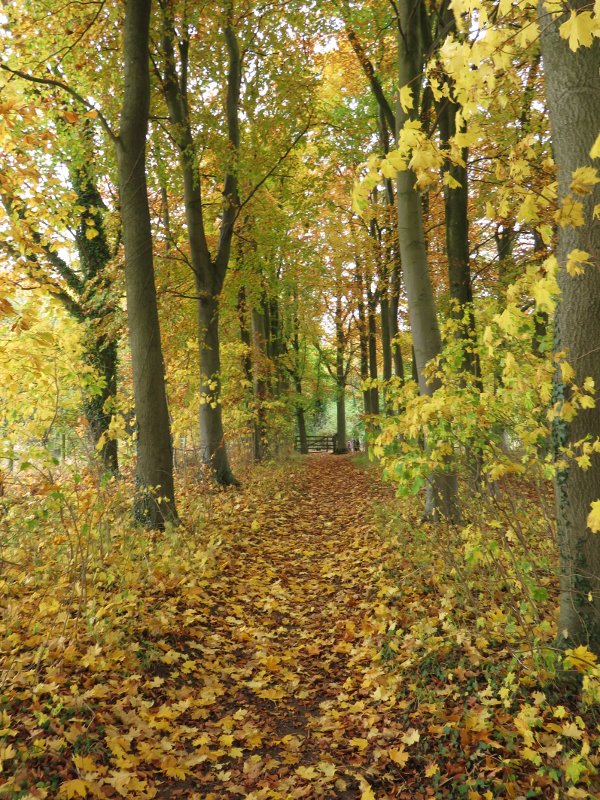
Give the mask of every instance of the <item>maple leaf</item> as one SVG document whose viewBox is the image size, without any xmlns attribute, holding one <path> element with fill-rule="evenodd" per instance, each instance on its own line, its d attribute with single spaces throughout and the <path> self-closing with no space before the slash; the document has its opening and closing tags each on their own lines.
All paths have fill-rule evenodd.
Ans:
<svg viewBox="0 0 600 800">
<path fill-rule="evenodd" d="M 581 12 L 571 11 L 569 19 L 560 26 L 559 31 L 561 38 L 568 39 L 570 50 L 575 51 L 581 46 L 587 47 L 591 45 L 593 40 L 596 23 L 595 19 L 590 11 L 585 11 Z"/>
<path fill-rule="evenodd" d="M 60 796 L 69 800 L 76 797 L 87 797 L 88 793 L 88 783 L 84 780 L 79 778 L 71 780 L 62 783 L 59 788 Z"/>
<path fill-rule="evenodd" d="M 575 170 L 572 175 L 571 190 L 578 194 L 584 195 L 590 193 L 595 185 L 600 182 L 600 176 L 598 176 L 597 170 L 592 167 L 587 166 L 585 167 L 581 167 Z"/>
<path fill-rule="evenodd" d="M 573 195 L 567 195 L 562 201 L 560 208 L 555 212 L 554 217 L 557 223 L 562 227 L 569 225 L 575 228 L 583 226 L 585 222 L 584 212 L 584 208 L 581 202 L 574 200 Z"/>
<path fill-rule="evenodd" d="M 418 730 L 414 728 L 409 728 L 407 732 L 401 737 L 401 741 L 407 745 L 412 745 L 420 740 L 420 734 Z"/>
<path fill-rule="evenodd" d="M 306 780 L 313 780 L 319 776 L 315 768 L 312 766 L 304 767 L 306 766 L 300 766 L 296 769 L 296 773 L 302 778 Z"/>
<path fill-rule="evenodd" d="M 567 649 L 565 652 L 564 665 L 565 669 L 570 669 L 574 668 L 579 671 L 586 672 L 593 668 L 597 662 L 597 658 L 596 654 L 590 651 L 586 645 L 581 645 L 573 649 Z M 600 514 L 600 501 L 595 501 L 592 506 L 596 505 L 598 513 Z M 588 527 L 591 527 L 589 521 L 588 516 Z"/>
<path fill-rule="evenodd" d="M 353 747 L 357 748 L 361 752 L 365 750 L 368 746 L 368 740 L 364 738 L 353 738 L 349 740 L 349 744 Z"/>
<path fill-rule="evenodd" d="M 576 276 L 583 274 L 585 265 L 589 265 L 591 254 L 585 251 L 578 249 L 574 249 L 568 253 L 566 263 L 566 269 L 569 275 Z"/>
<path fill-rule="evenodd" d="M 407 86 L 400 87 L 399 98 L 400 104 L 404 112 L 406 113 L 414 107 L 414 102 L 413 91 L 411 87 Z"/>
<path fill-rule="evenodd" d="M 402 768 L 406 765 L 410 757 L 410 755 L 403 746 L 396 748 L 389 748 L 388 753 L 390 760 Z"/>
<path fill-rule="evenodd" d="M 587 518 L 587 527 L 594 533 L 600 533 L 600 500 L 592 502 L 590 511 Z"/>
</svg>

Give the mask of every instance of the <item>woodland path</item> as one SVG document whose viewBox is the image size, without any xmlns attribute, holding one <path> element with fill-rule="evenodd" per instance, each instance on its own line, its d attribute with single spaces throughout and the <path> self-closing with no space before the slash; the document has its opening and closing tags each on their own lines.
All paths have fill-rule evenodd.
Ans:
<svg viewBox="0 0 600 800">
<path fill-rule="evenodd" d="M 0 753 L 7 783 L 0 796 L 52 800 L 79 798 L 158 800 L 288 800 L 296 798 L 326 798 L 330 800 L 412 800 L 426 795 L 410 791 L 407 784 L 429 764 L 430 756 L 417 754 L 416 709 L 398 690 L 402 677 L 380 658 L 400 613 L 397 579 L 388 573 L 396 550 L 380 536 L 381 517 L 375 509 L 393 505 L 392 490 L 355 465 L 350 456 L 313 455 L 287 466 L 256 468 L 242 489 L 209 494 L 199 486 L 197 500 L 206 517 L 195 531 L 179 530 L 140 540 L 128 574 L 107 575 L 110 568 L 126 570 L 118 556 L 90 588 L 85 620 L 66 637 L 69 602 L 77 608 L 78 595 L 51 596 L 19 586 L 23 598 L 14 606 L 23 614 L 7 641 L 12 688 L 10 698 L 0 696 L 0 733 L 11 741 Z"/>
<path fill-rule="evenodd" d="M 218 697 L 203 728 L 209 741 L 222 743 L 229 752 L 224 769 L 207 766 L 202 797 L 295 798 L 360 798 L 368 787 L 364 780 L 370 761 L 365 757 L 377 732 L 382 745 L 394 733 L 386 729 L 379 679 L 383 677 L 373 661 L 377 654 L 368 646 L 377 627 L 372 617 L 377 591 L 376 581 L 381 543 L 372 506 L 390 501 L 392 491 L 355 466 L 349 457 L 310 455 L 280 491 L 240 510 L 238 534 L 225 548 L 209 591 L 211 598 L 207 635 L 200 648 L 211 668 L 203 680 L 209 698 L 216 685 Z"/>
</svg>

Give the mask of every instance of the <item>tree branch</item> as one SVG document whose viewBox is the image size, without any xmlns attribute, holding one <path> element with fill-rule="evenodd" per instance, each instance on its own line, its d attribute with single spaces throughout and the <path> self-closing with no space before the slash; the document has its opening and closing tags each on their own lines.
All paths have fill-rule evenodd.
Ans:
<svg viewBox="0 0 600 800">
<path fill-rule="evenodd" d="M 97 116 L 98 120 L 108 136 L 113 143 L 118 142 L 118 137 L 113 131 L 102 112 L 75 90 L 67 84 L 57 79 L 36 76 L 23 71 L 11 68 L 4 64 L 0 64 L 1 69 L 15 77 L 18 77 L 29 82 L 43 85 L 60 89 L 70 95 L 89 111 L 93 111 Z"/>
</svg>

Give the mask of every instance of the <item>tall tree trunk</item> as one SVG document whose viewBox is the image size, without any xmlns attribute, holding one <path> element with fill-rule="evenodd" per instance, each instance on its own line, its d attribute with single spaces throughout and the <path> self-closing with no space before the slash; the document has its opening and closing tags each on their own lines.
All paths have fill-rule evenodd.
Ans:
<svg viewBox="0 0 600 800">
<path fill-rule="evenodd" d="M 560 555 L 560 602 L 559 641 L 569 648 L 584 643 L 600 654 L 600 537 L 587 527 L 587 518 L 593 502 L 600 500 L 600 456 L 593 453 L 591 466 L 585 471 L 573 463 L 556 476 L 556 498 Z M 539 8 L 542 49 L 547 98 L 555 158 L 558 166 L 559 199 L 571 194 L 572 171 L 592 164 L 589 154 L 600 128 L 600 40 L 595 38 L 590 47 L 581 47 L 573 53 L 567 41 L 560 37 L 558 28 L 567 18 L 566 14 L 552 16 L 541 2 Z M 566 351 L 568 361 L 575 371 L 575 383 L 580 386 L 589 375 L 600 388 L 600 221 L 593 217 L 594 206 L 600 202 L 600 189 L 598 183 L 592 192 L 572 198 L 583 205 L 585 223 L 577 228 L 567 225 L 559 229 L 557 254 L 560 265 L 559 281 L 561 296 L 556 314 L 556 351 Z M 554 425 L 554 439 L 558 451 L 586 438 L 594 442 L 600 435 L 600 415 L 597 409 L 579 410 L 573 421 L 559 420 Z M 571 277 L 565 269 L 566 255 L 575 248 L 587 251 L 591 264 L 581 276 Z M 557 380 L 554 400 L 560 405 L 569 399 L 571 389 Z M 568 7 L 574 12 L 589 9 L 584 0 L 573 0 Z"/>
<path fill-rule="evenodd" d="M 128 324 L 132 362 L 134 401 L 137 426 L 137 492 L 134 505 L 135 517 L 152 528 L 162 528 L 166 521 L 176 519 L 173 477 L 173 456 L 166 393 L 153 262 L 153 246 L 146 184 L 145 153 L 149 114 L 150 90 L 148 45 L 151 2 L 147 0 L 127 0 L 125 11 L 124 36 L 124 88 L 117 150 L 125 261 Z"/>
<path fill-rule="evenodd" d="M 75 237 L 83 283 L 78 294 L 77 308 L 81 311 L 80 322 L 91 317 L 84 340 L 85 359 L 102 379 L 103 389 L 97 394 L 86 398 L 84 408 L 94 443 L 99 446 L 98 451 L 103 468 L 114 475 L 118 473 L 118 440 L 108 435 L 112 414 L 108 405 L 116 398 L 118 358 L 118 344 L 115 337 L 107 334 L 105 329 L 111 315 L 110 288 L 106 269 L 111 257 L 104 222 L 105 205 L 99 191 L 93 165 L 95 153 L 92 124 L 84 125 L 78 144 L 82 147 L 81 162 L 74 158 L 68 166 L 70 180 L 77 197 L 77 205 L 82 209 Z M 97 234 L 92 238 L 88 238 L 91 222 Z"/>
<path fill-rule="evenodd" d="M 369 368 L 368 331 L 362 281 L 362 276 L 359 276 L 359 293 L 358 304 L 359 326 L 360 367 L 360 376 L 363 383 L 369 379 Z M 363 410 L 365 415 L 368 416 L 372 413 L 371 408 L 371 393 L 369 389 L 363 388 L 362 392 L 363 400 Z"/>
<path fill-rule="evenodd" d="M 336 305 L 336 408 L 337 425 L 336 430 L 337 437 L 336 452 L 340 454 L 347 452 L 346 413 L 345 400 L 346 376 L 344 365 L 344 336 L 342 318 L 342 308 L 341 299 L 338 297 Z"/>
<path fill-rule="evenodd" d="M 454 187 L 444 186 L 446 248 L 448 261 L 448 276 L 450 297 L 453 302 L 452 313 L 458 324 L 458 335 L 462 345 L 462 363 L 464 368 L 474 376 L 480 386 L 480 364 L 476 348 L 476 335 L 470 267 L 468 203 L 468 177 L 466 165 L 469 153 L 465 147 L 460 153 L 465 166 L 447 161 L 446 168 L 451 178 L 461 185 Z M 446 147 L 457 132 L 456 119 L 459 107 L 449 99 L 444 100 L 439 112 L 439 125 L 442 142 Z M 453 21 L 455 15 L 450 12 Z"/>
<path fill-rule="evenodd" d="M 438 381 L 426 378 L 426 366 L 441 353 L 441 340 L 430 276 L 423 224 L 421 196 L 417 189 L 415 175 L 410 169 L 397 173 L 397 190 L 398 230 L 400 246 L 400 254 L 408 303 L 409 314 L 420 393 L 431 396 L 438 386 Z M 424 16 L 426 12 L 421 0 L 398 0 L 398 73 L 400 86 L 412 86 L 415 99 L 415 107 L 418 107 L 419 81 L 422 74 L 426 35 Z M 432 478 L 433 502 L 433 513 L 452 520 L 458 518 L 458 508 L 456 474 L 449 466 L 446 471 L 435 473 Z M 409 116 L 398 103 L 396 116 L 399 132 Z"/>
<path fill-rule="evenodd" d="M 394 266 L 390 286 L 389 315 L 390 338 L 392 345 L 392 352 L 395 376 L 400 379 L 401 383 L 404 383 L 405 377 L 403 358 L 399 340 L 399 323 L 398 319 L 400 291 L 400 264 Z"/>
<path fill-rule="evenodd" d="M 267 347 L 267 334 L 265 316 L 262 310 L 252 309 L 253 366 L 254 382 L 255 416 L 254 449 L 255 460 L 260 462 L 264 459 L 267 439 L 266 412 L 265 408 L 268 392 L 268 385 L 266 377 Z"/>
<path fill-rule="evenodd" d="M 253 388 L 252 349 L 252 341 L 248 323 L 247 313 L 248 315 L 247 302 L 245 289 L 242 285 L 238 292 L 238 301 L 237 306 L 240 331 L 240 340 L 245 347 L 242 359 L 242 364 L 245 378 L 249 386 Z"/>
<path fill-rule="evenodd" d="M 203 295 L 199 292 L 198 310 L 200 368 L 200 439 L 202 451 L 201 455 L 203 463 L 209 468 L 216 481 L 222 485 L 233 485 L 237 483 L 231 471 L 226 451 L 222 419 L 221 392 L 221 373 L 219 339 L 219 298 L 212 295 Z"/>
<path fill-rule="evenodd" d="M 181 62 L 181 76 L 177 76 L 174 42 L 174 25 L 171 6 L 163 1 L 163 49 L 165 56 L 165 70 L 163 86 L 174 137 L 178 150 L 183 179 L 185 212 L 191 262 L 198 298 L 198 336 L 201 402 L 199 416 L 200 441 L 203 463 L 212 473 L 215 480 L 222 485 L 238 485 L 229 465 L 221 412 L 220 347 L 218 320 L 219 296 L 223 286 L 231 252 L 231 238 L 239 204 L 237 175 L 233 168 L 228 170 L 224 184 L 224 205 L 219 236 L 218 252 L 213 260 L 206 237 L 203 214 L 201 185 L 197 165 L 197 151 L 192 132 L 189 114 L 187 77 L 188 73 L 189 42 L 185 39 L 178 43 Z M 225 37 L 229 55 L 226 110 L 228 137 L 233 156 L 239 149 L 239 124 L 237 119 L 241 78 L 240 53 L 233 26 L 233 7 L 230 1 L 226 9 Z"/>
<path fill-rule="evenodd" d="M 301 351 L 299 329 L 300 329 L 298 315 L 298 297 L 297 286 L 295 284 L 292 291 L 293 302 L 292 311 L 292 322 L 293 328 L 291 340 L 292 350 L 294 355 L 293 366 L 289 373 L 293 379 L 296 395 L 295 405 L 301 454 L 308 454 L 308 444 L 305 413 L 302 396 L 302 388 L 303 360 L 301 357 Z"/>
<path fill-rule="evenodd" d="M 86 351 L 85 358 L 102 379 L 103 387 L 99 394 L 87 398 L 85 402 L 85 413 L 95 445 L 102 443 L 98 450 L 101 463 L 104 469 L 114 475 L 118 475 L 118 443 L 117 439 L 108 435 L 112 414 L 109 407 L 110 401 L 116 397 L 117 383 L 118 347 L 115 341 L 107 341 L 102 337 L 95 337 L 93 344 Z"/>
<path fill-rule="evenodd" d="M 390 334 L 390 308 L 388 298 L 382 294 L 380 301 L 380 319 L 381 335 L 382 357 L 384 388 L 384 407 L 386 415 L 391 412 L 387 401 L 389 389 L 388 384 L 392 377 L 392 352 Z"/>
<path fill-rule="evenodd" d="M 304 408 L 302 404 L 302 383 L 300 379 L 296 377 L 295 382 L 295 389 L 298 397 L 296 403 L 296 414 L 298 429 L 298 433 L 300 445 L 300 454 L 308 454 L 308 444 L 306 422 Z"/>
<path fill-rule="evenodd" d="M 367 289 L 368 341 L 369 373 L 370 379 L 376 383 L 370 389 L 370 413 L 373 415 L 379 415 L 380 411 L 379 400 L 379 390 L 377 385 L 378 377 L 377 350 L 377 333 L 376 310 L 376 302 L 374 293 Z"/>
</svg>

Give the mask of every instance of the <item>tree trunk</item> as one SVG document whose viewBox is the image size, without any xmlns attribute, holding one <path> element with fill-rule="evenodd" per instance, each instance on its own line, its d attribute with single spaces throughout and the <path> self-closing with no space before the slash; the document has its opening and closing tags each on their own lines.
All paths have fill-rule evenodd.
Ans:
<svg viewBox="0 0 600 800">
<path fill-rule="evenodd" d="M 124 89 L 117 149 L 124 248 L 128 322 L 132 364 L 134 400 L 137 428 L 137 491 L 134 506 L 135 517 L 152 528 L 162 528 L 166 521 L 176 519 L 173 477 L 173 459 L 153 263 L 153 246 L 146 184 L 145 151 L 149 115 L 150 89 L 148 48 L 151 1 L 147 0 L 128 0 L 126 4 L 124 31 Z"/>
<path fill-rule="evenodd" d="M 308 454 L 308 443 L 304 408 L 301 401 L 302 393 L 302 383 L 300 379 L 296 378 L 295 383 L 295 387 L 298 397 L 296 407 L 296 415 L 298 427 L 298 432 L 300 444 L 300 454 Z"/>
<path fill-rule="evenodd" d="M 392 351 L 395 376 L 400 379 L 401 383 L 404 383 L 405 378 L 403 358 L 399 340 L 399 324 L 398 320 L 400 285 L 400 265 L 393 268 L 390 290 L 389 311 L 389 317 L 390 337 L 392 344 Z"/>
<path fill-rule="evenodd" d="M 249 387 L 253 387 L 252 350 L 252 342 L 247 317 L 247 304 L 245 288 L 241 286 L 238 292 L 238 300 L 237 307 L 240 330 L 240 340 L 245 347 L 242 359 L 242 364 L 245 378 L 248 383 Z"/>
<path fill-rule="evenodd" d="M 102 329 L 109 321 L 112 313 L 109 279 L 105 272 L 111 256 L 104 224 L 104 214 L 105 206 L 98 188 L 94 167 L 95 148 L 91 124 L 84 126 L 79 143 L 83 151 L 81 164 L 76 158 L 68 165 L 70 180 L 77 197 L 77 205 L 82 209 L 75 237 L 83 283 L 77 295 L 77 307 L 80 312 L 79 321 L 89 320 L 84 340 L 86 360 L 103 380 L 103 388 L 99 394 L 87 397 L 84 404 L 85 412 L 95 446 L 102 442 L 98 452 L 103 469 L 113 474 L 118 474 L 118 440 L 107 436 L 112 416 L 109 405 L 116 395 L 117 387 L 118 343 L 115 337 L 107 335 Z M 90 228 L 90 221 L 97 235 L 90 239 L 88 235 Z"/>
<path fill-rule="evenodd" d="M 392 352 L 390 334 L 390 310 L 388 298 L 382 293 L 380 303 L 380 316 L 381 338 L 382 354 L 384 389 L 384 406 L 386 414 L 391 413 L 387 402 L 388 388 L 388 383 L 392 377 Z"/>
<path fill-rule="evenodd" d="M 344 367 L 344 354 L 345 346 L 342 318 L 342 306 L 341 299 L 337 297 L 336 306 L 336 409 L 337 422 L 336 433 L 337 435 L 335 452 L 341 454 L 347 452 L 346 414 L 345 401 L 346 375 Z"/>
<path fill-rule="evenodd" d="M 364 300 L 362 283 L 362 279 L 360 279 L 358 306 L 359 326 L 360 367 L 360 376 L 363 383 L 369 379 L 369 365 L 368 334 L 365 305 Z M 362 389 L 363 403 L 363 411 L 366 416 L 371 415 L 371 393 L 369 389 Z"/>
<path fill-rule="evenodd" d="M 446 247 L 448 262 L 448 276 L 450 297 L 453 302 L 451 312 L 458 324 L 458 335 L 462 345 L 462 366 L 475 377 L 477 384 L 481 386 L 480 375 L 480 364 L 476 348 L 476 336 L 470 268 L 468 201 L 468 177 L 466 165 L 468 155 L 468 150 L 464 147 L 460 154 L 466 166 L 455 164 L 448 160 L 446 167 L 451 177 L 461 185 L 454 188 L 444 186 Z M 451 139 L 456 133 L 456 116 L 460 107 L 446 98 L 439 113 L 439 126 L 443 144 L 447 146 Z"/>
<path fill-rule="evenodd" d="M 558 473 L 555 481 L 560 561 L 560 602 L 559 641 L 567 648 L 586 643 L 600 655 L 600 537 L 586 526 L 592 503 L 600 499 L 600 456 L 593 453 L 591 466 L 584 471 L 573 463 Z M 566 14 L 552 17 L 542 3 L 539 8 L 543 60 L 554 153 L 558 167 L 559 199 L 569 196 L 573 170 L 592 165 L 589 153 L 600 128 L 600 40 L 596 37 L 591 45 L 572 52 L 567 41 L 559 36 L 558 28 L 567 18 Z M 583 204 L 585 223 L 579 227 L 565 226 L 558 231 L 559 284 L 562 292 L 556 314 L 556 351 L 566 351 L 568 361 L 575 371 L 575 383 L 580 386 L 588 375 L 594 379 L 597 393 L 600 383 L 600 222 L 593 217 L 594 206 L 600 202 L 600 191 L 598 183 L 592 192 L 572 198 Z M 600 415 L 597 409 L 579 410 L 573 421 L 557 420 L 554 426 L 554 439 L 558 455 L 562 447 L 568 447 L 585 438 L 594 441 L 600 436 Z M 570 276 L 565 269 L 566 255 L 575 248 L 587 251 L 591 263 L 580 276 Z M 571 389 L 557 380 L 554 399 L 559 405 L 569 399 Z M 574 11 L 584 11 L 589 6 L 581 0 L 574 0 L 568 7 Z"/>
<path fill-rule="evenodd" d="M 420 393 L 431 396 L 439 384 L 435 379 L 429 381 L 425 373 L 427 365 L 441 353 L 441 342 L 432 287 L 429 273 L 427 251 L 423 226 L 421 197 L 416 187 L 416 177 L 410 169 L 398 173 L 397 182 L 398 231 L 400 246 L 400 255 L 403 271 Z M 419 78 L 422 74 L 425 32 L 423 18 L 425 11 L 420 0 L 414 3 L 409 0 L 401 0 L 398 4 L 398 52 L 399 86 L 411 85 L 418 107 Z M 448 467 L 447 471 L 437 473 L 432 476 L 433 505 L 433 515 L 454 520 L 459 516 L 455 473 Z M 399 132 L 408 116 L 399 104 L 396 112 Z"/>
<path fill-rule="evenodd" d="M 253 362 L 255 411 L 254 456 L 256 461 L 262 461 L 265 456 L 267 433 L 265 405 L 268 392 L 268 384 L 265 376 L 267 357 L 267 336 L 265 316 L 260 310 L 252 309 L 252 318 Z"/>
<path fill-rule="evenodd" d="M 230 469 L 226 450 L 220 399 L 221 393 L 219 333 L 219 303 L 217 297 L 203 295 L 199 301 L 198 309 L 200 369 L 200 405 L 199 420 L 202 462 L 210 471 L 220 485 L 238 485 Z"/>
<path fill-rule="evenodd" d="M 368 322 L 368 346 L 369 368 L 369 376 L 372 381 L 378 382 L 377 347 L 376 301 L 373 294 L 368 288 L 367 292 L 368 300 L 367 306 Z M 379 415 L 380 411 L 379 400 L 379 390 L 376 383 L 370 389 L 370 413 L 373 415 Z"/>
<path fill-rule="evenodd" d="M 117 384 L 118 349 L 116 341 L 106 341 L 101 337 L 94 340 L 94 346 L 86 350 L 85 358 L 97 373 L 102 377 L 104 385 L 100 393 L 96 395 L 88 397 L 85 403 L 85 412 L 95 446 L 101 441 L 103 442 L 98 451 L 101 463 L 104 469 L 114 475 L 118 475 L 118 443 L 117 439 L 109 437 L 108 432 L 112 415 L 106 405 L 116 396 Z"/>
<path fill-rule="evenodd" d="M 187 77 L 188 73 L 189 41 L 179 42 L 181 77 L 177 76 L 174 43 L 174 24 L 169 5 L 163 4 L 163 48 L 165 56 L 165 71 L 163 87 L 174 138 L 178 148 L 183 180 L 185 212 L 191 262 L 198 299 L 200 383 L 201 402 L 199 424 L 203 466 L 213 470 L 214 479 L 223 485 L 238 485 L 229 465 L 225 441 L 220 403 L 220 350 L 218 317 L 219 295 L 222 289 L 230 257 L 232 235 L 239 204 L 237 175 L 235 169 L 228 169 L 223 188 L 224 202 L 217 255 L 213 260 L 209 249 L 204 225 L 201 184 L 197 164 L 197 151 L 192 132 L 189 114 Z M 237 118 L 241 77 L 239 48 L 233 25 L 233 7 L 230 1 L 226 6 L 225 37 L 229 55 L 226 108 L 228 139 L 233 158 L 239 149 L 239 126 Z"/>
</svg>

